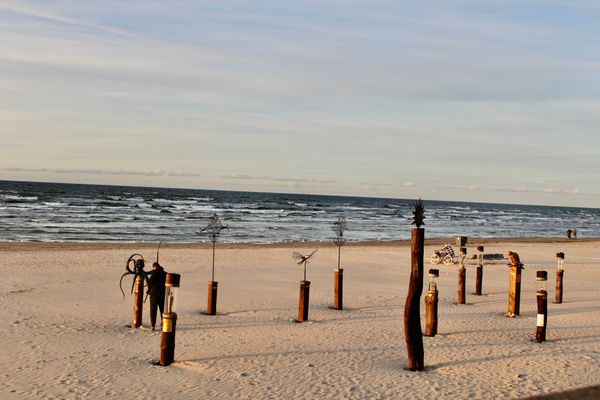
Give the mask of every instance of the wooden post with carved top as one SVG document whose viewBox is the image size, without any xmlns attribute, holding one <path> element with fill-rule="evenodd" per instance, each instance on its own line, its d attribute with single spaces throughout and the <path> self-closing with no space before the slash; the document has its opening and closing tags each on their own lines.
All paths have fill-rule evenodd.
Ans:
<svg viewBox="0 0 600 400">
<path fill-rule="evenodd" d="M 509 296 L 507 316 L 510 317 L 515 317 L 520 315 L 520 305 L 521 283 L 521 278 L 523 266 L 519 259 L 518 254 L 509 251 L 509 256 L 511 263 L 508 265 L 510 270 Z"/>
<path fill-rule="evenodd" d="M 424 209 L 422 201 L 420 200 L 415 204 L 414 219 L 414 224 L 418 227 L 411 230 L 411 269 L 408 292 L 406 299 L 404 311 L 404 332 L 407 351 L 408 370 L 415 371 L 422 371 L 424 368 L 424 354 L 423 341 L 420 317 L 420 300 L 423 288 L 423 270 L 424 248 L 424 228 L 419 228 L 423 224 L 424 214 Z"/>
</svg>

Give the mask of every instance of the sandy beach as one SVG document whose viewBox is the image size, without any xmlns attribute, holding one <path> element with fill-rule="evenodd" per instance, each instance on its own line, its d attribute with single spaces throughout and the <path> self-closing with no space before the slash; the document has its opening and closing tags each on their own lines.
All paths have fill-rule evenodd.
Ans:
<svg viewBox="0 0 600 400">
<path fill-rule="evenodd" d="M 150 262 L 155 260 L 156 245 L 126 244 L 0 243 L 0 261 L 3 270 L 0 285 L 1 309 L 0 398 L 84 399 L 97 398 L 162 399 L 166 398 L 273 399 L 307 398 L 324 399 L 479 398 L 484 399 L 523 398 L 600 384 L 600 239 L 571 241 L 560 239 L 468 240 L 469 255 L 482 243 L 486 253 L 518 252 L 524 264 L 520 317 L 506 318 L 509 275 L 505 260 L 484 265 L 483 296 L 475 296 L 475 261 L 467 265 L 467 305 L 457 305 L 457 266 L 439 266 L 439 335 L 424 338 L 426 370 L 422 372 L 407 372 L 403 327 L 403 312 L 410 269 L 410 244 L 406 242 L 352 244 L 341 249 L 344 272 L 344 311 L 333 310 L 333 275 L 338 250 L 331 244 L 219 245 L 216 255 L 216 279 L 219 283 L 218 316 L 206 316 L 207 283 L 210 278 L 211 252 L 209 245 L 163 245 L 159 260 L 168 272 L 181 273 L 181 286 L 177 299 L 178 323 L 174 364 L 168 367 L 154 366 L 160 355 L 160 331 L 127 328 L 133 317 L 133 297 L 129 293 L 131 275 L 124 279 L 125 301 L 117 285 L 131 253 L 141 253 Z M 293 323 L 298 311 L 298 294 L 302 271 L 291 256 L 293 251 L 304 251 L 319 248 L 307 270 L 311 284 L 309 322 Z M 534 342 L 536 321 L 535 272 L 541 269 L 548 270 L 548 341 L 542 344 Z M 556 252 L 565 252 L 564 303 L 554 305 Z M 429 256 L 443 241 L 427 241 L 425 255 Z M 144 327 L 149 327 L 149 301 L 144 307 Z M 421 308 L 423 328 L 425 308 Z"/>
</svg>

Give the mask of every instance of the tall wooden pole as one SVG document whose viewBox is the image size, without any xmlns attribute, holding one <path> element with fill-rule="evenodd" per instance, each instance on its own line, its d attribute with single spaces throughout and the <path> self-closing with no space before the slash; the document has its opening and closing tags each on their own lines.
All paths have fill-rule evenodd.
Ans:
<svg viewBox="0 0 600 400">
<path fill-rule="evenodd" d="M 460 247 L 460 266 L 458 272 L 458 304 L 466 304 L 466 268 L 464 264 L 464 261 L 466 257 L 467 251 L 466 247 Z"/>
<path fill-rule="evenodd" d="M 413 228 L 411 232 L 411 271 L 408 291 L 404 311 L 404 332 L 408 358 L 408 364 L 407 368 L 412 371 L 422 371 L 424 368 L 424 353 L 422 333 L 420 317 L 420 299 L 423 288 L 423 270 L 424 248 L 424 228 Z"/>
<path fill-rule="evenodd" d="M 297 322 L 304 322 L 308 320 L 309 310 L 310 281 L 304 280 L 300 282 L 299 304 L 299 308 Z"/>
<path fill-rule="evenodd" d="M 536 291 L 537 305 L 537 312 L 536 335 L 536 341 L 539 343 L 546 341 L 547 315 L 547 292 L 545 287 L 545 283 L 547 279 L 547 271 L 537 271 L 536 276 L 536 281 L 540 284 L 540 288 Z"/>
<path fill-rule="evenodd" d="M 343 270 L 341 267 L 341 247 L 346 241 L 343 235 L 344 231 L 346 228 L 346 222 L 344 217 L 339 217 L 337 221 L 333 225 L 333 231 L 336 235 L 333 241 L 338 248 L 337 267 L 334 271 L 334 302 L 333 309 L 338 310 L 343 310 Z"/>
<path fill-rule="evenodd" d="M 160 365 L 167 366 L 171 364 L 174 360 L 175 339 L 176 331 L 177 315 L 174 310 L 175 293 L 180 284 L 180 275 L 173 273 L 167 273 L 165 281 L 165 303 L 162 321 L 162 330 L 160 347 L 161 351 L 160 360 Z"/>
<path fill-rule="evenodd" d="M 208 291 L 207 310 L 207 314 L 210 315 L 216 315 L 217 311 L 217 298 L 218 286 L 218 282 L 214 281 L 210 281 L 212 282 L 208 282 Z"/>
<path fill-rule="evenodd" d="M 564 253 L 560 252 L 556 254 L 557 260 L 556 281 L 556 285 L 555 302 L 560 305 L 563 301 L 563 292 L 564 260 Z"/>
<path fill-rule="evenodd" d="M 476 295 L 482 295 L 482 290 L 483 268 L 483 258 L 484 246 L 478 246 L 477 249 L 478 253 L 477 256 L 476 279 Z"/>
<path fill-rule="evenodd" d="M 432 337 L 437 334 L 438 316 L 438 295 L 437 284 L 435 280 L 439 275 L 439 269 L 429 269 L 429 278 L 430 280 L 428 289 L 425 297 L 426 313 L 426 323 L 424 336 Z"/>
<path fill-rule="evenodd" d="M 507 315 L 509 317 L 515 317 L 520 315 L 520 305 L 521 283 L 521 275 L 523 267 L 518 258 L 514 260 L 516 261 L 511 260 L 511 264 L 509 265 L 510 271 L 509 296 L 508 308 Z"/>
<path fill-rule="evenodd" d="M 339 268 L 334 270 L 334 304 L 333 308 L 336 310 L 343 310 L 343 269 L 338 267 Z"/>
<path fill-rule="evenodd" d="M 134 314 L 133 327 L 138 328 L 142 325 L 143 305 L 144 287 L 144 279 L 141 274 L 136 277 L 135 281 L 134 296 Z"/>
</svg>

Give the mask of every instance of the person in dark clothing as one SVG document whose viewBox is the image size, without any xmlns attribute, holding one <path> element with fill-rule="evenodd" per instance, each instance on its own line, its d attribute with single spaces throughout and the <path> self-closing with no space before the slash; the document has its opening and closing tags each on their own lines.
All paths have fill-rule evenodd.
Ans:
<svg viewBox="0 0 600 400">
<path fill-rule="evenodd" d="M 165 295 L 165 287 L 166 273 L 163 268 L 158 262 L 153 263 L 153 264 L 148 286 L 148 294 L 150 297 L 150 316 L 152 329 L 155 330 L 157 307 L 160 309 L 161 319 L 163 314 Z"/>
</svg>

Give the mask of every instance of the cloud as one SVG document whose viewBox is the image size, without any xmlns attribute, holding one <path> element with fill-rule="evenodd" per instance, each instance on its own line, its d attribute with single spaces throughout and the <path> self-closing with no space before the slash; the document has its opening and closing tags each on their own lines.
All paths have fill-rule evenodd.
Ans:
<svg viewBox="0 0 600 400">
<path fill-rule="evenodd" d="M 549 188 L 545 188 L 547 189 L 543 189 L 543 193 L 558 194 L 577 195 L 582 194 L 581 190 L 578 188 L 569 189 Z"/>
<path fill-rule="evenodd" d="M 570 188 L 553 188 L 537 189 L 522 187 L 494 187 L 496 188 L 491 188 L 491 190 L 503 192 L 522 193 L 535 193 L 554 194 L 573 195 L 577 195 L 586 194 L 578 188 L 568 189 Z"/>
<path fill-rule="evenodd" d="M 152 170 L 142 171 L 119 169 L 97 169 L 75 168 L 32 168 L 10 167 L 1 167 L 0 170 L 11 172 L 32 172 L 37 173 L 41 172 L 46 173 L 71 174 L 98 175 L 130 176 L 154 176 L 177 177 L 199 177 L 201 174 L 190 172 L 183 172 L 160 170 Z"/>
<path fill-rule="evenodd" d="M 284 182 L 289 185 L 306 184 L 330 184 L 335 182 L 335 181 L 323 179 L 296 178 L 282 177 L 277 177 L 262 175 L 255 175 L 236 173 L 229 174 L 224 174 L 219 176 L 219 178 L 224 179 L 236 180 L 255 181 L 261 181 Z"/>
<path fill-rule="evenodd" d="M 67 17 L 51 12 L 42 9 L 41 7 L 33 8 L 25 6 L 21 3 L 12 3 L 8 1 L 4 1 L 0 6 L 0 10 L 4 10 L 10 12 L 21 15 L 49 21 L 61 24 L 82 28 L 92 29 L 102 33 L 107 33 L 130 38 L 143 39 L 142 37 L 123 30 L 104 25 L 98 24 L 80 19 Z"/>
</svg>

